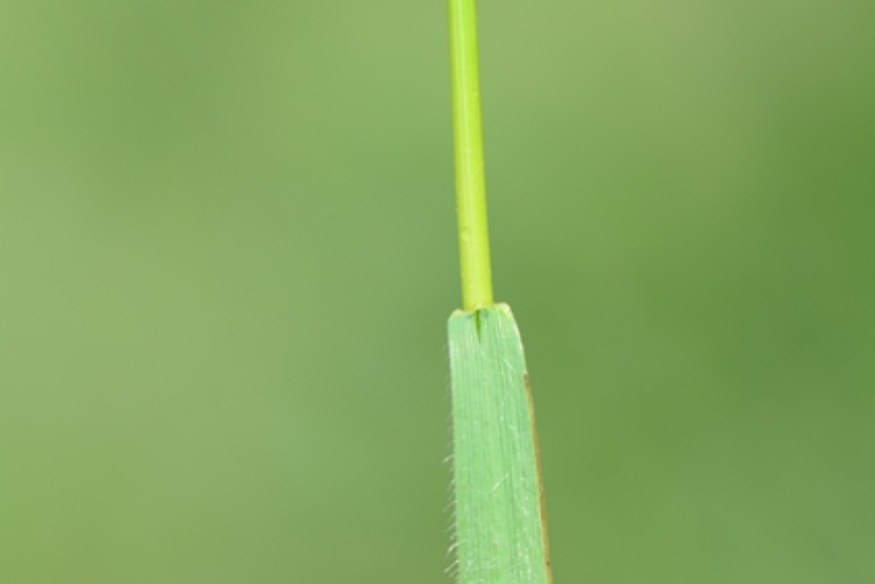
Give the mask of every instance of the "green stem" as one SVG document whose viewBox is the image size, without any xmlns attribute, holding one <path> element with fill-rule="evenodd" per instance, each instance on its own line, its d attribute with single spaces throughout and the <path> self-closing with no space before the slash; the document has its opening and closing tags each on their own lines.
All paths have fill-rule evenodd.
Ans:
<svg viewBox="0 0 875 584">
<path fill-rule="evenodd" d="M 449 18 L 452 92 L 458 224 L 463 300 L 463 307 L 467 312 L 493 305 L 487 214 L 480 95 L 475 0 L 448 0 Z"/>
</svg>

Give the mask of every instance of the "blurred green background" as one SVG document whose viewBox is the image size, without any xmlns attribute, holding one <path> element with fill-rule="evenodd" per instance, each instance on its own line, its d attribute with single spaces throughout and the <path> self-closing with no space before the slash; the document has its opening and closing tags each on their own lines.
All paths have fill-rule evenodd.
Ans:
<svg viewBox="0 0 875 584">
<path fill-rule="evenodd" d="M 0 583 L 17 584 L 445 583 L 449 534 L 449 408 L 445 321 L 459 303 L 444 3 L 438 2 L 98 1 L 1 0 L 0 5 Z M 526 340 L 538 409 L 557 584 L 863 584 L 875 582 L 875 68 L 875 3 L 823 1 L 481 1 L 480 12 L 487 151 L 497 294 L 512 304 Z"/>
</svg>

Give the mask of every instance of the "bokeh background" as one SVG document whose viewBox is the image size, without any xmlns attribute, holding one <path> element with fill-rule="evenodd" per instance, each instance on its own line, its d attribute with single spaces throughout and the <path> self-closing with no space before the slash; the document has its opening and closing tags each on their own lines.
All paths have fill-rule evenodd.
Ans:
<svg viewBox="0 0 875 584">
<path fill-rule="evenodd" d="M 11 584 L 447 583 L 449 408 L 445 321 L 459 303 L 444 2 L 402 2 L 1 0 L 0 5 L 0 582 Z M 480 1 L 487 151 L 497 294 L 513 306 L 526 340 L 539 417 L 557 584 L 870 584 L 875 581 L 875 68 L 875 3 L 831 0 Z"/>
</svg>

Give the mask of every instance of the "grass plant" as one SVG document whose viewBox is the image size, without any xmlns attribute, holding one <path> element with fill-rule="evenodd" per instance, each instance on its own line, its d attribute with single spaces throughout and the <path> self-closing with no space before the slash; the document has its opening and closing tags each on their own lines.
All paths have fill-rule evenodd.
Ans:
<svg viewBox="0 0 875 584">
<path fill-rule="evenodd" d="M 448 0 L 458 222 L 463 308 L 452 313 L 448 325 L 452 392 L 454 502 L 456 570 L 459 584 L 548 584 L 552 582 L 546 530 L 546 520 L 532 398 L 520 333 L 509 306 L 494 303 L 491 279 L 479 82 L 475 0 Z"/>
</svg>

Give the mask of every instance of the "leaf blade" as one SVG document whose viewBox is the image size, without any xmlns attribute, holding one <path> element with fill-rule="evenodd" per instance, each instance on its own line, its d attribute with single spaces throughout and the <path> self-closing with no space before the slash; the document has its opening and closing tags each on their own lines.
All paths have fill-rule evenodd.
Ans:
<svg viewBox="0 0 875 584">
<path fill-rule="evenodd" d="M 500 304 L 470 312 L 455 311 L 448 322 L 453 408 L 455 531 L 459 582 L 463 584 L 551 584 L 545 517 L 532 404 L 528 387 L 528 377 L 521 337 L 511 310 L 506 304 Z"/>
</svg>

